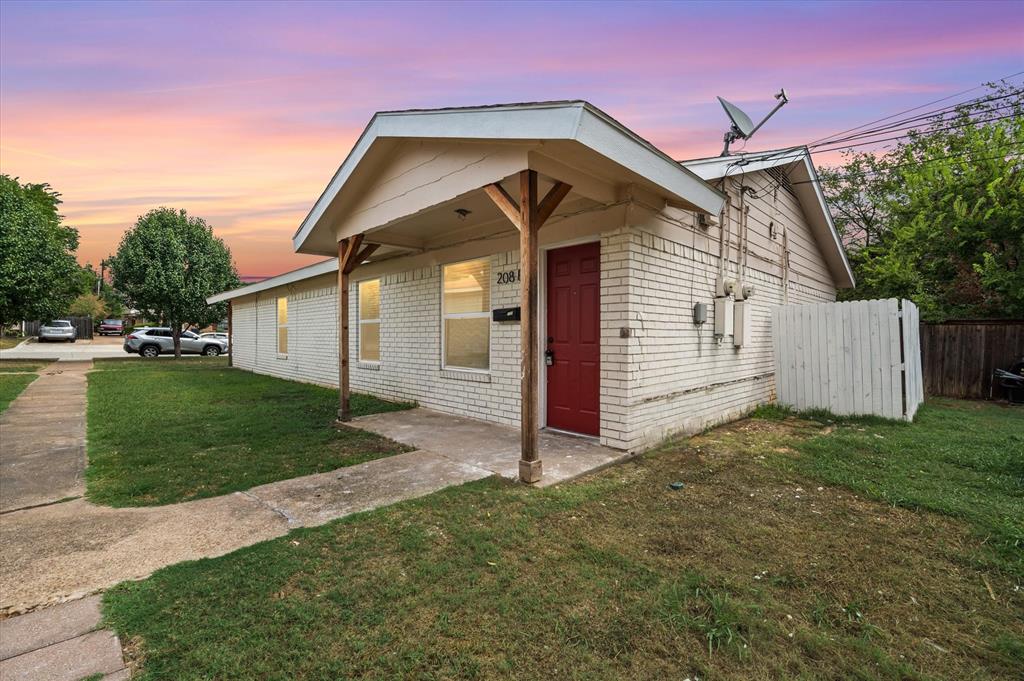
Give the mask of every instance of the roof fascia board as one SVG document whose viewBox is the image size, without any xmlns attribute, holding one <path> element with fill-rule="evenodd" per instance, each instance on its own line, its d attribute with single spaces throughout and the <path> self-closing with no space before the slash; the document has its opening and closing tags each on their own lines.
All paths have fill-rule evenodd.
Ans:
<svg viewBox="0 0 1024 681">
<path fill-rule="evenodd" d="M 833 218 L 822 191 L 820 179 L 808 153 L 804 154 L 803 163 L 804 169 L 807 174 L 807 181 L 812 187 L 817 200 L 817 207 L 828 228 L 834 246 L 840 257 L 847 281 L 838 280 L 839 288 L 853 288 L 856 284 L 855 278 Z"/>
<path fill-rule="evenodd" d="M 724 205 L 726 195 L 709 185 L 700 177 L 618 122 L 594 107 L 586 106 L 581 115 L 579 127 L 576 137 L 577 141 L 593 149 L 626 168 L 674 194 L 681 202 L 691 204 L 712 215 L 718 215 Z"/>
<path fill-rule="evenodd" d="M 375 114 L 350 151 L 293 236 L 293 249 L 297 252 L 314 226 L 323 215 L 327 208 L 365 155 L 376 138 L 379 115 Z"/>
<path fill-rule="evenodd" d="M 230 300 L 278 287 L 337 271 L 338 265 L 337 258 L 331 258 L 315 264 L 287 272 L 250 285 L 211 296 L 206 300 L 207 304 L 212 304 Z"/>
<path fill-rule="evenodd" d="M 724 195 L 621 124 L 584 102 L 564 102 L 547 105 L 382 113 L 375 115 L 293 236 L 293 249 L 299 250 L 377 138 L 412 138 L 518 140 L 573 140 L 579 142 L 673 194 L 681 201 L 718 215 L 724 202 Z M 499 110 L 503 115 L 493 116 Z"/>
<path fill-rule="evenodd" d="M 732 168 L 736 168 L 743 173 L 754 172 L 793 163 L 804 159 L 809 155 L 805 148 L 795 148 L 777 156 L 778 152 L 768 152 L 759 156 L 754 155 L 740 156 L 718 157 L 693 161 L 683 161 L 682 165 L 687 168 L 706 181 L 720 178 L 727 174 L 734 174 Z M 763 158 L 770 153 L 771 158 Z"/>
</svg>

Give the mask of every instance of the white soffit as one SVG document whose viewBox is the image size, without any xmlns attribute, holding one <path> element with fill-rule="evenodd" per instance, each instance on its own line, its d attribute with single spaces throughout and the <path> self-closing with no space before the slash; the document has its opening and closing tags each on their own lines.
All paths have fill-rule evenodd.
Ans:
<svg viewBox="0 0 1024 681">
<path fill-rule="evenodd" d="M 719 214 L 725 197 L 692 172 L 595 107 L 583 101 L 552 102 L 447 109 L 382 112 L 374 116 L 293 237 L 295 251 L 300 251 L 314 229 L 329 228 L 321 223 L 330 206 L 377 140 L 406 138 L 490 141 L 530 141 L 563 140 L 577 142 L 612 161 L 657 187 L 671 199 L 694 206 L 711 214 Z"/>
</svg>

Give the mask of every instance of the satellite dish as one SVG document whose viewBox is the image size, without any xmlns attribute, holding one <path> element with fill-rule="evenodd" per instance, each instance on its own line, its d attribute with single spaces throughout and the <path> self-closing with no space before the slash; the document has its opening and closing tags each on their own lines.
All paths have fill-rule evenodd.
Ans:
<svg viewBox="0 0 1024 681">
<path fill-rule="evenodd" d="M 732 127 L 734 127 L 740 138 L 746 138 L 754 131 L 754 125 L 749 116 L 738 107 L 721 97 L 716 97 L 732 122 Z"/>
<path fill-rule="evenodd" d="M 738 107 L 721 97 L 717 97 L 731 122 L 731 126 L 724 136 L 725 147 L 721 155 L 728 156 L 730 144 L 737 139 L 748 139 L 783 106 L 790 101 L 784 88 L 774 96 L 778 102 L 774 108 L 755 126 L 748 115 Z"/>
</svg>

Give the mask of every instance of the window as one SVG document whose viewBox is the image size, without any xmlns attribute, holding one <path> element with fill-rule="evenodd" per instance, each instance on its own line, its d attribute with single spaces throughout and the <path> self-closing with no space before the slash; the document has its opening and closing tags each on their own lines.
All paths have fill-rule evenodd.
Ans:
<svg viewBox="0 0 1024 681">
<path fill-rule="evenodd" d="M 380 279 L 359 282 L 358 286 L 359 306 L 359 360 L 365 362 L 380 362 Z"/>
<path fill-rule="evenodd" d="M 278 354 L 287 354 L 288 350 L 288 303 L 286 297 L 277 297 L 277 322 Z"/>
<path fill-rule="evenodd" d="M 489 371 L 490 293 L 490 265 L 488 260 L 482 259 L 447 265 L 443 267 L 442 331 L 443 363 L 444 367 Z"/>
</svg>

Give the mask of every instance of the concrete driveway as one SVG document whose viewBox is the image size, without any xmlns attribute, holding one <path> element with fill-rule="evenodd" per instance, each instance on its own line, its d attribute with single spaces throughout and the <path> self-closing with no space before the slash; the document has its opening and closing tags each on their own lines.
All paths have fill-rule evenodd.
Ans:
<svg viewBox="0 0 1024 681">
<path fill-rule="evenodd" d="M 96 336 L 92 339 L 82 339 L 74 343 L 60 342 L 41 342 L 31 339 L 14 348 L 0 351 L 0 359 L 72 361 L 84 361 L 103 358 L 141 359 L 138 355 L 124 352 L 123 347 L 124 337 L 116 336 Z M 165 359 L 174 355 L 164 353 L 159 359 Z M 200 355 L 182 355 L 182 357 L 197 357 Z"/>
<path fill-rule="evenodd" d="M 108 357 L 131 357 L 122 350 L 123 338 L 118 336 L 97 336 L 92 339 L 84 339 L 71 343 L 38 342 L 34 338 L 24 342 L 14 348 L 0 351 L 0 359 L 29 359 L 33 360 L 48 359 L 66 361 L 82 361 Z"/>
</svg>

